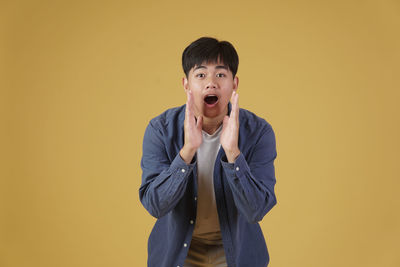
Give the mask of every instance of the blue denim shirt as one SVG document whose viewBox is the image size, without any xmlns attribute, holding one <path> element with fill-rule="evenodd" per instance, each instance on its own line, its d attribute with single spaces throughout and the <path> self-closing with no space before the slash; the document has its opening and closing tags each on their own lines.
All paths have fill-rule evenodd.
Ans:
<svg viewBox="0 0 400 267">
<path fill-rule="evenodd" d="M 269 262 L 268 250 L 260 227 L 258 223 L 276 203 L 274 188 L 276 181 L 275 177 L 274 162 L 277 155 L 274 131 L 269 123 L 247 110 L 239 109 L 239 138 L 238 145 L 241 152 L 234 163 L 228 163 L 223 148 L 219 149 L 214 168 L 214 187 L 221 232 L 228 267 L 266 267 Z M 196 155 L 190 164 L 186 164 L 180 156 L 179 152 L 184 144 L 184 132 L 185 104 L 183 106 L 169 109 L 151 120 L 145 131 L 143 143 L 143 153 L 141 161 L 142 175 L 142 182 L 139 192 L 140 200 L 148 212 L 157 219 L 148 241 L 148 267 L 182 267 L 188 252 L 196 219 L 197 183 Z M 231 103 L 228 103 L 228 112 L 231 112 Z"/>
</svg>

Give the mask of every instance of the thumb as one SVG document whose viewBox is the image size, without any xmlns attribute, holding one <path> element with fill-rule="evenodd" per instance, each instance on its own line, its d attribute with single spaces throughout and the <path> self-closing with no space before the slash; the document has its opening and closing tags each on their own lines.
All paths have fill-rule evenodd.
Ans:
<svg viewBox="0 0 400 267">
<path fill-rule="evenodd" d="M 196 126 L 198 130 L 202 130 L 203 116 L 200 115 L 197 120 L 197 122 Z"/>
<path fill-rule="evenodd" d="M 229 118 L 230 117 L 226 115 L 223 120 L 223 129 L 227 126 Z"/>
</svg>

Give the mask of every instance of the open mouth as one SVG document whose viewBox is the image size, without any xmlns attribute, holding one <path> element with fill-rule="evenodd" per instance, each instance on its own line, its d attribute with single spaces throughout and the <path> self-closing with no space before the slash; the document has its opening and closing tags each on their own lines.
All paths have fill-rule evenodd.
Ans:
<svg viewBox="0 0 400 267">
<path fill-rule="evenodd" d="M 205 103 L 209 105 L 212 105 L 218 102 L 218 96 L 214 95 L 207 95 L 204 99 Z"/>
</svg>

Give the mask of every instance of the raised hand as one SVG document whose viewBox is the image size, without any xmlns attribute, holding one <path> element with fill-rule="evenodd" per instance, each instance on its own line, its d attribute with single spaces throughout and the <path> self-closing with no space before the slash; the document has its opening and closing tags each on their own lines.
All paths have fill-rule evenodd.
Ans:
<svg viewBox="0 0 400 267">
<path fill-rule="evenodd" d="M 230 115 L 230 116 L 225 115 L 223 122 L 223 126 L 220 138 L 220 143 L 224 150 L 229 163 L 234 163 L 237 157 L 240 153 L 238 146 L 239 124 L 239 113 L 238 98 L 238 94 L 234 90 L 231 98 L 232 105 L 232 109 Z"/>
<path fill-rule="evenodd" d="M 187 98 L 185 113 L 184 130 L 184 146 L 180 151 L 180 155 L 184 161 L 188 164 L 192 161 L 193 157 L 197 150 L 200 146 L 202 142 L 202 128 L 203 118 L 201 115 L 196 119 L 194 113 L 194 105 L 192 92 L 190 90 L 186 90 Z"/>
</svg>

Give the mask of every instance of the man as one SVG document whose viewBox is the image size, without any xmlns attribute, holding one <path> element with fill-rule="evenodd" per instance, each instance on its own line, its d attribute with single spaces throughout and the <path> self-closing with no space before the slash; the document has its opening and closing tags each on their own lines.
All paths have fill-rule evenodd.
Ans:
<svg viewBox="0 0 400 267">
<path fill-rule="evenodd" d="M 263 235 L 258 223 L 277 202 L 274 191 L 275 181 L 274 161 L 277 155 L 274 131 L 269 123 L 244 109 L 239 109 L 237 88 L 239 80 L 236 74 L 238 66 L 238 56 L 235 49 L 229 42 L 203 37 L 190 44 L 183 52 L 182 63 L 185 75 L 182 81 L 187 97 L 187 103 L 180 107 L 172 108 L 151 120 L 145 131 L 141 164 L 143 172 L 141 186 L 139 192 L 141 202 L 151 215 L 158 219 L 150 235 L 148 243 L 148 267 L 194 266 L 266 267 L 270 260 Z"/>
</svg>

